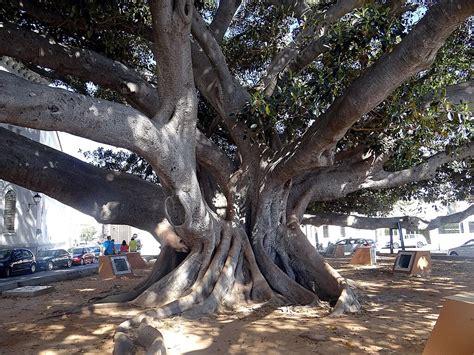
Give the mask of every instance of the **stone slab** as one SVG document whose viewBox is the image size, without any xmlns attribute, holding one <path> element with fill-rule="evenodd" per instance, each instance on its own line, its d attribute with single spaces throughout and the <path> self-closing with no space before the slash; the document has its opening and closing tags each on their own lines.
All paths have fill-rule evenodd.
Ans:
<svg viewBox="0 0 474 355">
<path fill-rule="evenodd" d="M 0 294 L 4 291 L 11 290 L 19 287 L 18 282 L 11 282 L 7 283 L 1 283 L 0 286 Z"/>
<path fill-rule="evenodd" d="M 25 287 L 21 287 L 10 290 L 4 291 L 2 292 L 2 296 L 7 297 L 33 297 L 41 295 L 52 292 L 55 290 L 54 286 L 23 286 Z"/>
</svg>

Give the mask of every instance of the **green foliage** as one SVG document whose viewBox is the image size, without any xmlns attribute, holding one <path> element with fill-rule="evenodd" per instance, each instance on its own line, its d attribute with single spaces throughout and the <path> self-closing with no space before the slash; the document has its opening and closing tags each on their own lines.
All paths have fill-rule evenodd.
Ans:
<svg viewBox="0 0 474 355">
<path fill-rule="evenodd" d="M 122 150 L 118 150 L 106 149 L 101 147 L 96 150 L 83 152 L 85 158 L 98 167 L 108 170 L 130 173 L 150 182 L 158 183 L 160 181 L 149 164 L 142 158 L 137 155 L 137 154 Z"/>
<path fill-rule="evenodd" d="M 276 137 L 283 142 L 289 142 L 298 137 L 330 107 L 361 74 L 399 43 L 427 8 L 413 5 L 411 10 L 402 16 L 393 15 L 386 5 L 368 5 L 350 13 L 328 29 L 324 36 L 324 52 L 301 73 L 289 73 L 270 98 L 255 88 L 274 56 L 301 32 L 303 22 L 288 16 L 283 8 L 264 6 L 258 1 L 244 1 L 223 41 L 222 48 L 231 72 L 251 93 L 251 101 L 236 118 L 248 127 L 248 138 L 256 143 L 272 147 Z M 342 151 L 363 144 L 378 153 L 390 151 L 394 153 L 384 168 L 392 171 L 408 168 L 420 163 L 429 155 L 446 150 L 472 140 L 472 121 L 466 105 L 448 102 L 443 89 L 447 86 L 465 81 L 472 76 L 472 46 L 467 25 L 460 28 L 451 36 L 436 58 L 434 65 L 401 86 L 375 108 L 356 123 L 338 144 L 337 150 Z M 10 22 L 45 35 L 58 43 L 93 50 L 133 67 L 151 83 L 155 83 L 154 60 L 149 39 L 150 13 L 145 1 L 42 0 L 34 3 L 39 8 L 59 16 L 62 23 L 49 23 L 22 11 L 12 2 L 0 7 L 0 20 Z M 400 199 L 420 198 L 430 202 L 440 198 L 444 203 L 465 197 L 469 192 L 472 167 L 469 162 L 450 164 L 440 169 L 434 179 L 380 192 L 360 191 L 340 200 L 311 206 L 313 210 L 330 210 L 343 212 L 385 213 Z M 103 168 L 133 173 L 149 181 L 158 182 L 157 177 L 143 159 L 134 154 L 99 149 L 85 154 L 93 162 Z M 237 159 L 236 147 L 211 106 L 200 96 L 198 111 L 198 127 L 204 132 L 232 158 Z M 88 95 L 124 103 L 119 93 L 72 78 L 68 86 Z M 207 22 L 211 22 L 219 2 L 203 0 L 194 3 Z M 307 24 L 317 24 L 317 19 L 336 1 L 316 2 L 312 5 L 313 17 L 305 19 Z"/>
<path fill-rule="evenodd" d="M 84 226 L 81 231 L 80 236 L 80 240 L 86 244 L 94 240 L 95 235 L 97 234 L 97 231 L 95 227 L 93 226 Z"/>
</svg>

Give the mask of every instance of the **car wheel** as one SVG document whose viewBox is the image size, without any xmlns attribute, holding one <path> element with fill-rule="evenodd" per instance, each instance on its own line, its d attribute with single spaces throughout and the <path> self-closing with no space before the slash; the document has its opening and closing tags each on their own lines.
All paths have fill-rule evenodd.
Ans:
<svg viewBox="0 0 474 355">
<path fill-rule="evenodd" d="M 53 266 L 54 267 L 52 262 L 48 262 L 47 266 L 47 270 L 49 271 L 53 270 Z"/>
<path fill-rule="evenodd" d="M 36 265 L 35 263 L 31 264 L 30 269 L 30 271 L 29 269 L 30 273 L 33 273 L 31 274 L 35 273 L 36 269 Z"/>
<path fill-rule="evenodd" d="M 81 257 L 80 264 L 80 265 L 84 265 L 85 263 L 84 259 L 82 258 Z"/>
<path fill-rule="evenodd" d="M 399 244 L 397 243 L 393 243 L 393 248 L 395 249 L 399 249 Z"/>
<path fill-rule="evenodd" d="M 94 257 L 93 259 L 93 263 L 95 264 L 98 263 L 98 258 Z"/>
<path fill-rule="evenodd" d="M 72 262 L 73 261 L 69 260 L 67 262 L 67 266 L 66 264 L 67 268 L 70 268 L 72 266 Z"/>
<path fill-rule="evenodd" d="M 451 251 L 449 255 L 452 256 L 458 256 L 458 253 L 454 251 L 452 251 L 452 253 Z"/>
<path fill-rule="evenodd" d="M 416 246 L 418 247 L 416 248 L 421 248 L 425 245 L 421 242 L 417 242 Z"/>
</svg>

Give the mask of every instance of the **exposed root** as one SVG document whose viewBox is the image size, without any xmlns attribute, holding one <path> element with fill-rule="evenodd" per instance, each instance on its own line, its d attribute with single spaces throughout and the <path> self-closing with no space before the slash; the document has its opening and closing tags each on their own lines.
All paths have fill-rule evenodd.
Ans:
<svg viewBox="0 0 474 355">
<path fill-rule="evenodd" d="M 337 317 L 341 316 L 345 313 L 356 313 L 360 311 L 361 307 L 355 292 L 350 286 L 346 284 L 342 291 L 340 296 L 330 315 L 332 317 Z"/>
<path fill-rule="evenodd" d="M 251 297 L 253 287 L 258 288 L 254 293 L 260 296 L 265 295 L 267 300 L 272 292 L 260 273 L 254 272 L 259 269 L 248 265 L 248 261 L 245 257 L 246 253 L 246 244 L 239 230 L 228 225 L 224 225 L 221 231 L 220 242 L 202 278 L 196 281 L 189 292 L 171 302 L 156 309 L 150 310 L 123 323 L 118 328 L 116 350 L 133 351 L 142 348 L 148 349 L 151 344 L 144 344 L 139 340 L 141 329 L 147 325 L 150 332 L 156 327 L 160 319 L 179 314 L 192 318 L 217 311 L 220 306 L 225 303 L 224 300 L 234 294 L 236 286 L 246 285 L 248 297 Z M 160 292 L 168 292 L 166 289 Z M 254 277 L 249 281 L 250 276 Z M 245 268 L 246 273 L 242 272 Z"/>
<path fill-rule="evenodd" d="M 266 279 L 272 288 L 279 293 L 287 298 L 290 303 L 301 304 L 305 305 L 317 303 L 318 299 L 317 295 L 306 289 L 296 282 L 288 277 L 286 273 L 281 270 L 269 257 L 265 251 L 262 242 L 264 238 L 264 234 L 259 237 L 254 237 L 253 250 L 258 261 L 258 264 L 265 275 Z"/>
<path fill-rule="evenodd" d="M 142 323 L 137 329 L 133 336 L 122 332 L 116 332 L 114 338 L 114 349 L 113 354 L 116 355 L 135 354 L 139 348 L 143 348 L 146 354 L 162 355 L 166 354 L 166 350 L 162 334 L 153 326 Z"/>
</svg>

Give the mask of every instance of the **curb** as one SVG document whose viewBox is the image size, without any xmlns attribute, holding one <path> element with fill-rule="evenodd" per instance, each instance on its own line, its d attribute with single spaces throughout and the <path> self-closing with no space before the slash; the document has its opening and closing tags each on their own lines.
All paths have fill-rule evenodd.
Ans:
<svg viewBox="0 0 474 355">
<path fill-rule="evenodd" d="M 98 265 L 97 267 L 84 270 L 77 270 L 51 275 L 43 276 L 39 275 L 32 278 L 28 280 L 20 281 L 14 281 L 7 283 L 0 284 L 0 294 L 4 291 L 11 290 L 15 288 L 27 286 L 37 286 L 63 281 L 75 279 L 94 275 L 98 273 Z"/>
</svg>

